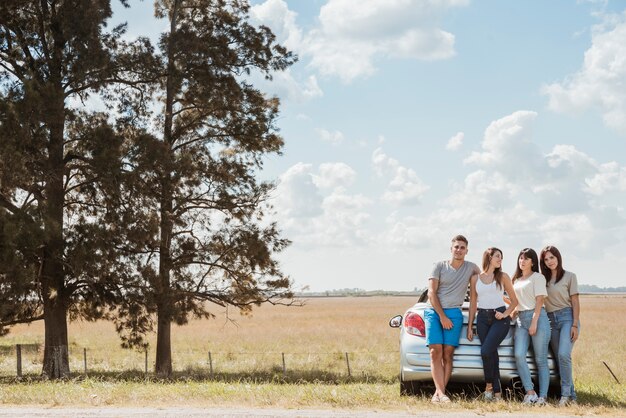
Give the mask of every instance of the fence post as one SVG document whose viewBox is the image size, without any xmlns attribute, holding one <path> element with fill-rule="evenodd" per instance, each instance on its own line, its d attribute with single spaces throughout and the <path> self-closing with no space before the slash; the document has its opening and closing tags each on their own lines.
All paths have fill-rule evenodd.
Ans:
<svg viewBox="0 0 626 418">
<path fill-rule="evenodd" d="M 16 344 L 16 353 L 17 373 L 17 377 L 20 378 L 22 377 L 22 355 L 21 344 Z"/>
<path fill-rule="evenodd" d="M 349 358 L 348 352 L 345 352 L 345 357 L 347 365 L 348 372 L 348 376 L 351 377 L 351 371 L 350 367 Z"/>
<path fill-rule="evenodd" d="M 88 374 L 87 363 L 87 350 L 88 349 L 84 348 L 84 372 L 86 376 Z"/>
<path fill-rule="evenodd" d="M 285 354 L 284 352 L 280 354 L 282 354 L 283 376 L 285 377 L 286 375 L 286 365 L 285 358 Z"/>
<path fill-rule="evenodd" d="M 210 376 L 212 380 L 214 376 L 214 375 L 212 359 L 212 355 L 210 351 L 209 350 L 208 354 L 210 370 Z"/>
</svg>

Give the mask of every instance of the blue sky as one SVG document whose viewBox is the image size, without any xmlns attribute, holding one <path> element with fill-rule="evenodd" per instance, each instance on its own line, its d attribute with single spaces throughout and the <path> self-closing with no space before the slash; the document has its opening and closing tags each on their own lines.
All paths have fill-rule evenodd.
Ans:
<svg viewBox="0 0 626 418">
<path fill-rule="evenodd" d="M 626 64 L 626 5 L 620 1 L 374 0 L 253 0 L 252 21 L 272 27 L 281 42 L 301 57 L 299 62 L 283 73 L 276 74 L 272 83 L 257 81 L 260 88 L 281 98 L 281 117 L 277 124 L 285 140 L 284 155 L 269 157 L 261 176 L 279 183 L 272 200 L 278 222 L 293 245 L 278 257 L 298 289 L 306 285 L 311 290 L 350 288 L 402 290 L 424 287 L 433 262 L 449 256 L 450 238 L 460 232 L 470 239 L 468 259 L 479 263 L 484 249 L 493 245 L 504 250 L 504 269 L 512 274 L 519 249 L 553 244 L 563 251 L 565 269 L 576 272 L 581 283 L 609 286 L 625 286 L 622 270 L 626 262 Z M 166 25 L 151 18 L 152 3 L 145 1 L 117 14 L 117 19 L 129 21 L 129 36 L 153 35 Z"/>
</svg>

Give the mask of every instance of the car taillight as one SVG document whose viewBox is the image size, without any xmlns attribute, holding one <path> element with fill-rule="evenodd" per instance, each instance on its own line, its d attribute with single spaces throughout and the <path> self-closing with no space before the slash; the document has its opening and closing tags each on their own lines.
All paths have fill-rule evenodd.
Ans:
<svg viewBox="0 0 626 418">
<path fill-rule="evenodd" d="M 404 325 L 407 333 L 411 334 L 416 336 L 425 337 L 425 325 L 423 320 L 421 316 L 416 313 L 412 312 L 407 314 L 404 320 Z"/>
</svg>

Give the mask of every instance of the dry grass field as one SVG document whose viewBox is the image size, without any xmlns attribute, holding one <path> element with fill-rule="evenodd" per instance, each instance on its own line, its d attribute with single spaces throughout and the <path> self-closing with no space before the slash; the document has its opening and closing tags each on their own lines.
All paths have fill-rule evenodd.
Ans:
<svg viewBox="0 0 626 418">
<path fill-rule="evenodd" d="M 40 323 L 15 327 L 10 334 L 0 339 L 1 404 L 88 405 L 153 405 L 157 404 L 216 405 L 247 405 L 261 407 L 352 407 L 396 409 L 424 407 L 428 399 L 419 397 L 408 399 L 398 395 L 398 330 L 388 327 L 390 316 L 401 313 L 415 301 L 413 297 L 380 297 L 311 298 L 301 307 L 265 306 L 255 309 L 252 316 L 241 316 L 238 312 L 215 306 L 215 320 L 193 321 L 186 326 L 172 328 L 175 377 L 172 381 L 160 381 L 144 373 L 145 353 L 121 349 L 112 324 L 78 322 L 70 325 L 71 367 L 76 376 L 65 382 L 43 382 L 38 378 L 41 368 L 42 352 L 26 350 L 23 354 L 23 371 L 25 376 L 20 382 L 15 379 L 15 344 L 43 343 L 43 327 Z M 626 336 L 626 296 L 582 296 L 582 333 L 574 352 L 575 379 L 581 405 L 569 409 L 569 413 L 584 414 L 624 415 L 626 410 Z M 502 410 L 516 411 L 521 408 L 517 402 L 496 406 L 475 401 L 472 395 L 456 395 L 457 401 L 451 408 L 468 408 L 481 411 Z M 83 375 L 83 348 L 87 348 L 88 378 Z M 603 363 L 608 363 L 622 384 L 618 386 Z M 210 351 L 214 374 L 211 380 L 208 358 Z M 155 352 L 149 352 L 149 367 L 151 371 Z M 344 354 L 348 353 L 351 377 Z M 284 352 L 286 373 L 282 372 Z"/>
</svg>

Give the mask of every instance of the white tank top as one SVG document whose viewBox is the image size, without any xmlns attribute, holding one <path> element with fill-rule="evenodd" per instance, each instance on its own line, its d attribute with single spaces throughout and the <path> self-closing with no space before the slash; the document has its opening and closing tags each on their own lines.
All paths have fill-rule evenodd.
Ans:
<svg viewBox="0 0 626 418">
<path fill-rule="evenodd" d="M 484 284 L 479 277 L 476 283 L 476 290 L 478 298 L 478 308 L 485 309 L 495 309 L 500 307 L 505 306 L 503 298 L 504 292 L 503 285 L 502 288 L 497 288 L 495 279 L 489 284 Z"/>
</svg>

